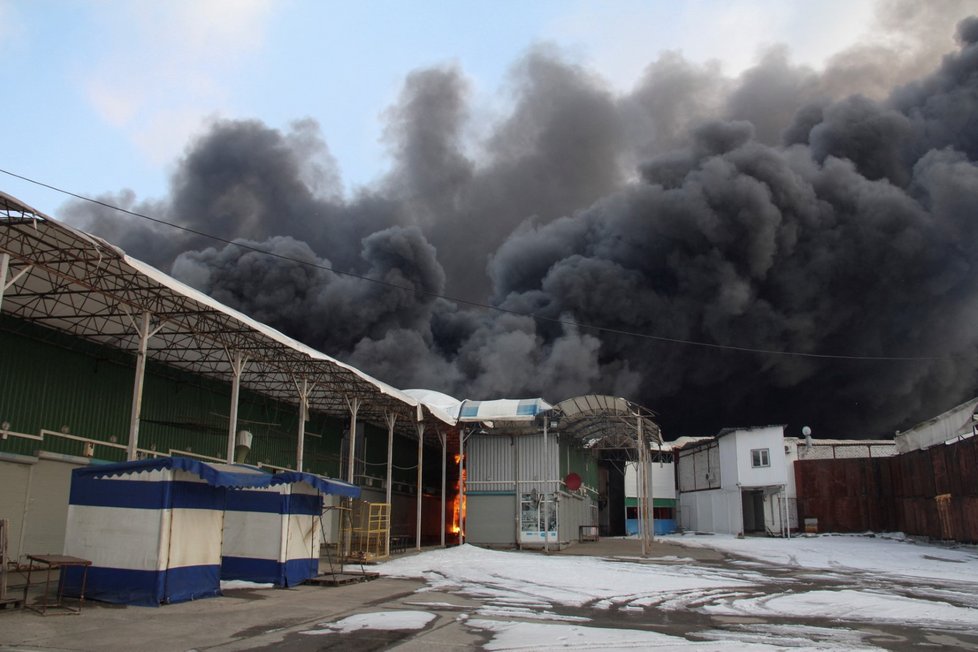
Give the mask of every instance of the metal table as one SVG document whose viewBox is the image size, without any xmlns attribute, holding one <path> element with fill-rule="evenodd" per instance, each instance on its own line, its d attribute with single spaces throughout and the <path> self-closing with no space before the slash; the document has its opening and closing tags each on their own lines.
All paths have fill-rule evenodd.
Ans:
<svg viewBox="0 0 978 652">
<path fill-rule="evenodd" d="M 24 590 L 24 602 L 26 607 L 46 616 L 49 608 L 58 608 L 72 614 L 79 614 L 83 603 L 88 567 L 93 563 L 89 560 L 65 555 L 46 554 L 42 555 L 28 555 L 29 563 L 27 581 Z M 57 602 L 49 603 L 51 576 L 53 570 L 58 570 L 67 567 L 83 567 L 82 579 L 77 608 L 65 605 L 63 593 L 64 583 L 59 579 L 58 587 L 56 592 Z M 27 603 L 28 593 L 31 586 L 32 573 L 35 568 L 46 571 L 42 606 L 38 607 Z"/>
</svg>

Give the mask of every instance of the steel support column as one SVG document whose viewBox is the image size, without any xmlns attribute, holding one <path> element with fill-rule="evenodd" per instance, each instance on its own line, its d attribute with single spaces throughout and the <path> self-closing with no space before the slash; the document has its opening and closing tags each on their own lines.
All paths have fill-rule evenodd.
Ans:
<svg viewBox="0 0 978 652">
<path fill-rule="evenodd" d="M 446 526 L 446 487 L 447 465 L 447 436 L 445 432 L 437 430 L 437 434 L 441 444 L 442 450 L 441 481 L 441 516 L 440 523 L 441 527 L 440 544 L 443 549 L 446 545 L 446 536 L 445 532 Z"/>
<path fill-rule="evenodd" d="M 237 420 L 241 377 L 244 369 L 248 361 L 248 357 L 240 352 L 235 352 L 232 359 L 230 352 L 228 352 L 232 367 L 233 376 L 231 402 L 229 417 L 228 437 L 227 446 L 227 463 L 234 463 L 234 452 L 236 440 Z"/>
<path fill-rule="evenodd" d="M 347 481 L 354 485 L 356 444 L 357 418 L 358 413 L 363 401 L 358 397 L 345 397 L 346 402 L 351 416 L 350 420 L 349 435 Z M 352 497 L 347 500 L 347 526 L 344 530 L 343 545 L 344 557 L 349 558 L 352 552 L 352 536 L 354 499 Z"/>
<path fill-rule="evenodd" d="M 637 449 L 639 461 L 638 476 L 640 484 L 640 493 L 638 497 L 640 537 L 642 542 L 642 556 L 648 556 L 651 552 L 651 525 L 652 511 L 650 503 L 650 485 L 649 480 L 650 468 L 650 451 L 644 435 L 644 425 L 642 417 L 639 413 L 636 417 L 637 423 Z"/>
<path fill-rule="evenodd" d="M 392 474 L 393 440 L 397 414 L 392 411 L 385 411 L 385 421 L 388 427 L 387 465 L 386 472 L 386 500 L 388 507 L 388 533 L 385 542 L 385 556 L 390 556 L 390 528 L 392 509 Z"/>
<path fill-rule="evenodd" d="M 422 510 L 423 488 L 423 451 L 425 424 L 422 421 L 416 424 L 418 439 L 417 479 L 417 501 L 416 524 L 416 550 L 421 551 Z"/>
<path fill-rule="evenodd" d="M 25 267 L 11 277 L 9 266 L 10 256 L 5 252 L 0 255 L 0 308 L 2 308 L 2 304 L 5 291 L 9 288 L 32 269 L 31 264 Z"/>
<path fill-rule="evenodd" d="M 2 304 L 4 293 L 7 287 L 7 280 L 10 256 L 6 253 L 2 253 L 0 256 L 0 309 L 2 309 Z"/>
<path fill-rule="evenodd" d="M 357 416 L 362 403 L 361 399 L 357 397 L 346 397 L 346 402 L 350 412 L 349 447 L 347 474 L 347 482 L 354 485 L 356 444 Z"/>
<path fill-rule="evenodd" d="M 148 344 L 149 339 L 159 331 L 161 326 L 151 331 L 150 326 L 152 315 L 148 311 L 143 313 L 139 324 L 132 322 L 139 335 L 139 344 L 136 362 L 134 383 L 131 407 L 129 435 L 127 449 L 127 461 L 133 461 L 137 459 L 140 418 Z"/>
<path fill-rule="evenodd" d="M 464 463 L 464 444 L 467 436 L 463 428 L 459 427 L 459 453 L 458 468 L 459 472 L 458 476 L 459 508 L 458 516 L 459 538 L 459 545 L 464 544 L 465 532 L 465 528 L 464 519 L 465 515 L 463 507 L 465 502 Z"/>
<path fill-rule="evenodd" d="M 299 419 L 297 436 L 296 459 L 296 470 L 302 472 L 304 463 L 304 448 L 305 424 L 308 419 L 308 414 L 309 398 L 316 385 L 314 382 L 311 386 L 308 382 L 308 379 L 303 378 L 301 388 L 298 381 L 292 378 L 298 392 L 299 402 Z"/>
<path fill-rule="evenodd" d="M 543 500 L 544 512 L 543 516 L 544 538 L 544 549 L 545 553 L 549 554 L 549 503 L 547 498 L 550 491 L 549 462 L 548 453 L 548 431 L 549 417 L 543 416 L 543 477 L 544 481 L 543 490 Z"/>
</svg>

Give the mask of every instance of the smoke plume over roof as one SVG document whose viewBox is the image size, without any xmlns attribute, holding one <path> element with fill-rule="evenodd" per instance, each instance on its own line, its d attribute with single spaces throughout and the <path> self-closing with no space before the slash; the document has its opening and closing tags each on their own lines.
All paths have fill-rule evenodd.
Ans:
<svg viewBox="0 0 978 652">
<path fill-rule="evenodd" d="M 221 121 L 188 147 L 174 174 L 169 198 L 141 202 L 125 191 L 101 199 L 314 265 L 271 257 L 74 202 L 65 209 L 68 218 L 232 306 L 400 387 L 426 387 L 469 398 L 540 395 L 553 402 L 587 392 L 623 395 L 660 413 L 667 436 L 713 432 L 721 426 L 782 422 L 841 437 L 878 435 L 945 410 L 976 391 L 978 340 L 978 18 L 949 21 L 959 5 L 900 2 L 885 6 L 886 37 L 840 54 L 821 72 L 793 65 L 785 48 L 770 49 L 757 66 L 734 79 L 668 52 L 652 63 L 631 93 L 615 93 L 597 76 L 544 46 L 530 52 L 512 68 L 512 108 L 495 122 L 476 124 L 466 73 L 449 65 L 408 74 L 398 102 L 384 115 L 392 168 L 377 184 L 348 193 L 315 121 L 304 119 L 282 132 L 255 121 Z M 808 357 L 679 344 L 627 333 L 745 348 L 813 354 Z M 445 296 L 498 306 L 508 312 L 489 311 Z"/>
</svg>

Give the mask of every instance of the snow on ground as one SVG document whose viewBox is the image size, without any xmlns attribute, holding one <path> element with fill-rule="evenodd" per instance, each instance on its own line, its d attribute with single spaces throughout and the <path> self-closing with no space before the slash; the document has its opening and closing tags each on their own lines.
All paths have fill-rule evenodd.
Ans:
<svg viewBox="0 0 978 652">
<path fill-rule="evenodd" d="M 585 627 L 574 625 L 503 622 L 488 620 L 468 620 L 467 625 L 476 629 L 492 633 L 493 638 L 483 649 L 494 651 L 511 651 L 524 650 L 543 651 L 577 649 L 587 649 L 607 651 L 646 649 L 658 649 L 703 652 L 739 650 L 757 651 L 784 650 L 786 646 L 795 648 L 800 641 L 807 649 L 811 649 L 809 633 L 805 632 L 790 636 L 772 637 L 772 644 L 753 643 L 748 640 L 717 640 L 691 641 L 685 638 L 644 630 Z M 859 648 L 859 637 L 838 642 L 820 643 L 818 649 L 852 650 L 874 648 Z"/>
<path fill-rule="evenodd" d="M 308 630 L 299 633 L 306 635 L 320 635 L 338 633 L 346 633 L 365 629 L 374 630 L 420 630 L 427 626 L 436 616 L 432 613 L 421 611 L 409 611 L 392 610 L 388 611 L 364 613 L 353 615 L 331 623 L 319 623 L 322 629 Z"/>
<path fill-rule="evenodd" d="M 811 625 L 812 619 L 890 624 L 971 631 L 978 622 L 978 599 L 973 599 L 978 582 L 978 554 L 974 551 L 869 537 L 826 536 L 785 539 L 675 536 L 669 542 L 707 547 L 763 560 L 716 566 L 669 557 L 663 564 L 654 558 L 638 561 L 488 550 L 468 545 L 427 552 L 390 561 L 377 567 L 383 575 L 426 579 L 429 590 L 452 591 L 480 600 L 469 625 L 493 632 L 493 650 L 534 649 L 540 641 L 554 647 L 583 646 L 582 636 L 591 636 L 586 646 L 613 649 L 686 646 L 691 642 L 649 632 L 586 626 L 591 619 L 558 613 L 556 606 L 583 607 L 631 612 L 647 608 L 740 618 L 801 619 Z M 793 647 L 799 637 L 765 624 L 766 630 L 730 634 L 739 646 L 746 643 Z M 842 649 L 864 645 L 860 633 L 841 626 L 827 630 L 834 636 L 814 637 L 819 647 Z M 772 564 L 796 570 L 788 574 L 770 571 Z"/>
<path fill-rule="evenodd" d="M 844 590 L 817 590 L 794 594 L 778 594 L 734 600 L 727 603 L 706 605 L 701 608 L 706 612 L 715 615 L 745 616 L 810 617 L 814 614 L 823 617 L 841 620 L 867 620 L 898 623 L 912 622 L 947 627 L 975 627 L 978 623 L 978 610 L 955 606 L 947 603 L 916 599 L 874 591 Z"/>
<path fill-rule="evenodd" d="M 896 577 L 920 578 L 966 582 L 978 582 L 978 549 L 952 549 L 926 544 L 917 544 L 898 536 L 891 538 L 837 535 L 805 536 L 788 539 L 757 537 L 737 538 L 731 535 L 700 536 L 687 534 L 665 536 L 662 540 L 685 546 L 711 548 L 775 564 L 811 570 L 829 570 L 845 573 L 853 570 Z"/>
<path fill-rule="evenodd" d="M 274 584 L 270 583 L 259 583 L 241 580 L 221 580 L 220 585 L 221 590 L 248 589 L 263 589 L 274 588 Z"/>
<path fill-rule="evenodd" d="M 729 572 L 715 568 L 622 562 L 590 557 L 546 556 L 540 554 L 486 550 L 468 544 L 401 558 L 378 566 L 377 570 L 387 576 L 424 578 L 432 589 L 446 589 L 508 605 L 545 610 L 555 603 L 570 606 L 581 606 L 594 603 L 625 605 L 633 601 L 655 598 L 656 602 L 681 595 L 695 596 L 751 586 L 766 579 L 751 571 Z"/>
</svg>

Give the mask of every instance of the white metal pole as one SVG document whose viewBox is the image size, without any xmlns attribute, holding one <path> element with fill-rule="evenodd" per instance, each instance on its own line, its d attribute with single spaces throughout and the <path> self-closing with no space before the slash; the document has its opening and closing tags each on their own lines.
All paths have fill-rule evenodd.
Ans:
<svg viewBox="0 0 978 652">
<path fill-rule="evenodd" d="M 458 463 L 459 469 L 458 491 L 459 511 L 458 521 L 459 533 L 459 545 L 464 544 L 465 532 L 464 515 L 463 505 L 465 501 L 465 485 L 463 472 L 464 466 L 464 446 L 466 435 L 464 428 L 459 428 L 459 459 Z"/>
<path fill-rule="evenodd" d="M 446 526 L 446 509 L 447 505 L 446 498 L 447 455 L 447 437 L 445 432 L 439 430 L 437 432 L 442 448 L 441 483 L 441 495 L 440 544 L 443 549 L 446 545 L 446 536 L 445 532 Z"/>
<path fill-rule="evenodd" d="M 349 438 L 349 449 L 347 475 L 347 482 L 354 485 L 356 442 L 357 420 L 358 411 L 361 406 L 361 399 L 357 397 L 345 397 L 351 417 L 350 421 Z M 350 556 L 352 552 L 352 544 L 353 512 L 354 500 L 352 497 L 347 500 L 348 507 L 347 516 L 347 527 L 345 531 L 343 546 L 346 558 Z"/>
<path fill-rule="evenodd" d="M 2 307 L 3 298 L 6 290 L 10 288 L 15 283 L 29 272 L 33 266 L 29 265 L 23 268 L 17 273 L 10 277 L 9 268 L 9 262 L 10 258 L 9 254 L 4 253 L 0 255 L 0 307 Z"/>
<path fill-rule="evenodd" d="M 305 424 L 308 419 L 308 402 L 311 389 L 308 383 L 308 379 L 303 378 L 301 389 L 297 387 L 299 395 L 299 419 L 297 437 L 296 460 L 296 469 L 302 473 L 304 464 L 304 448 Z"/>
<path fill-rule="evenodd" d="M 423 422 L 416 423 L 418 438 L 417 477 L 416 526 L 416 550 L 421 551 L 421 546 L 422 512 L 423 485 L 423 454 L 424 434 L 425 426 Z"/>
<path fill-rule="evenodd" d="M 394 432 L 397 416 L 395 412 L 391 411 L 385 411 L 385 418 L 388 428 L 387 462 L 386 475 L 386 502 L 388 506 L 388 533 L 385 542 L 385 556 L 390 556 L 390 527 L 392 511 L 392 457 Z"/>
<path fill-rule="evenodd" d="M 231 360 L 233 376 L 227 447 L 227 463 L 234 463 L 234 451 L 236 440 L 237 420 L 241 378 L 244 368 L 247 363 L 247 357 L 240 352 L 236 352 L 232 361 Z"/>
<path fill-rule="evenodd" d="M 784 506 L 783 510 L 784 526 L 783 531 L 786 538 L 790 538 L 790 535 L 788 519 L 788 512 L 787 495 L 786 486 L 783 486 L 782 491 L 782 499 Z"/>
<path fill-rule="evenodd" d="M 6 253 L 2 253 L 0 256 L 0 308 L 2 308 L 3 297 L 7 286 L 7 280 L 10 256 Z"/>
<path fill-rule="evenodd" d="M 357 397 L 346 397 L 346 401 L 350 412 L 349 453 L 348 457 L 347 482 L 354 485 L 355 464 L 357 420 L 358 412 L 361 405 L 361 399 Z"/>
<path fill-rule="evenodd" d="M 548 424 L 549 420 L 547 416 L 544 416 L 543 421 L 543 470 L 542 470 L 544 482 L 543 487 L 543 498 L 544 514 L 543 516 L 545 552 L 549 554 L 549 506 L 547 498 L 550 490 L 549 483 L 549 460 L 547 455 L 548 449 L 548 442 L 547 438 L 548 432 Z"/>
<path fill-rule="evenodd" d="M 149 330 L 151 315 L 148 311 L 143 313 L 138 330 L 140 341 L 137 355 L 131 408 L 129 436 L 127 448 L 127 461 L 133 461 L 137 459 L 139 430 L 143 389 L 148 343 L 150 335 Z"/>
</svg>

